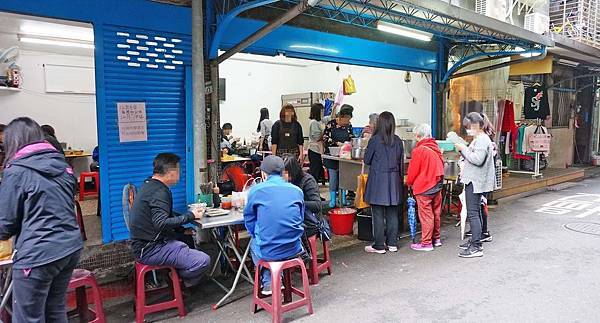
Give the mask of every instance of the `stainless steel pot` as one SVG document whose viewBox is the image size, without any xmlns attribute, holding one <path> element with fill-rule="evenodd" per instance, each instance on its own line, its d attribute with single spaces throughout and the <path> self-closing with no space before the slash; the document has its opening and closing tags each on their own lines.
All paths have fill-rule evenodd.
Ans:
<svg viewBox="0 0 600 323">
<path fill-rule="evenodd" d="M 352 147 L 353 149 L 360 148 L 365 148 L 368 142 L 366 139 L 362 138 L 352 138 L 351 141 Z"/>
<path fill-rule="evenodd" d="M 351 151 L 351 158 L 354 159 L 360 160 L 364 158 L 365 150 L 362 148 L 353 148 Z"/>
<path fill-rule="evenodd" d="M 444 176 L 447 177 L 457 177 L 459 174 L 459 170 L 458 161 L 456 160 L 445 160 L 444 163 Z"/>
<path fill-rule="evenodd" d="M 406 158 L 411 158 L 413 149 L 416 145 L 417 141 L 415 140 L 403 140 L 404 144 L 404 153 Z"/>
</svg>

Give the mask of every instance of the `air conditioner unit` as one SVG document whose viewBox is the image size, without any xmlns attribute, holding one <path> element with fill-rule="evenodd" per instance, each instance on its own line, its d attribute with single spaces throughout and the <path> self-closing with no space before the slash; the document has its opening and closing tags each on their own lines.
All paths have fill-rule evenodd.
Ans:
<svg viewBox="0 0 600 323">
<path fill-rule="evenodd" d="M 507 0 L 476 0 L 475 7 L 475 11 L 479 14 L 494 18 L 502 21 L 506 21 Z"/>
<path fill-rule="evenodd" d="M 524 28 L 527 30 L 540 34 L 546 34 L 549 30 L 549 26 L 550 20 L 549 16 L 539 13 L 531 13 L 525 15 L 525 19 Z"/>
</svg>

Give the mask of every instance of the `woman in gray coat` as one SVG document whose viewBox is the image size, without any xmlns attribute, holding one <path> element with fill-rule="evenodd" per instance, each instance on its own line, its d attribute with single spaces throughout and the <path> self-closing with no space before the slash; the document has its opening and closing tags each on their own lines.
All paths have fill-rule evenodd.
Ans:
<svg viewBox="0 0 600 323">
<path fill-rule="evenodd" d="M 365 154 L 364 163 L 369 166 L 369 174 L 365 190 L 365 200 L 371 205 L 373 226 L 374 243 L 364 248 L 366 252 L 382 254 L 386 253 L 386 243 L 389 251 L 396 252 L 397 248 L 398 227 L 403 184 L 403 144 L 401 139 L 394 134 L 395 128 L 395 119 L 392 113 L 386 111 L 379 115 L 375 131 L 368 144 Z"/>
<path fill-rule="evenodd" d="M 464 249 L 459 255 L 460 257 L 467 258 L 479 257 L 483 256 L 482 241 L 482 223 L 480 211 L 480 206 L 482 194 L 493 191 L 495 184 L 495 171 L 492 140 L 484 131 L 485 121 L 485 116 L 477 112 L 471 112 L 464 118 L 463 123 L 467 130 L 467 135 L 474 137 L 469 146 L 458 143 L 455 144 L 462 156 L 460 181 L 465 185 L 465 193 L 467 212 L 467 217 L 471 228 L 472 238 L 466 243 L 458 247 Z"/>
</svg>

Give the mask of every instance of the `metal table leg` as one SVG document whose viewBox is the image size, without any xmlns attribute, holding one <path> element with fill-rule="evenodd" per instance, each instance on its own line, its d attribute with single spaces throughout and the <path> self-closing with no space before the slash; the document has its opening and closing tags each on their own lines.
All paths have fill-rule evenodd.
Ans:
<svg viewBox="0 0 600 323">
<path fill-rule="evenodd" d="M 249 253 L 252 239 L 251 238 L 242 257 L 237 259 L 241 262 L 237 271 L 235 278 L 231 288 L 226 295 L 221 298 L 217 303 L 212 306 L 212 309 L 215 310 L 219 307 L 232 295 L 236 288 L 239 281 L 240 276 L 243 276 L 242 273 L 245 270 L 249 275 L 249 271 L 247 268 L 245 263 Z M 239 257 L 239 253 L 233 248 L 237 258 Z"/>
</svg>

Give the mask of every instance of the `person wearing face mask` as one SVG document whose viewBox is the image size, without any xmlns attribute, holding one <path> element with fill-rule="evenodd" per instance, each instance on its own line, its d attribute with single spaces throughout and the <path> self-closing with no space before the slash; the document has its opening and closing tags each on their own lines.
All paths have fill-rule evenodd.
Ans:
<svg viewBox="0 0 600 323">
<path fill-rule="evenodd" d="M 281 157 L 271 155 L 264 158 L 260 167 L 262 177 L 264 181 L 252 187 L 248 194 L 248 200 L 244 210 L 244 224 L 252 238 L 251 247 L 251 256 L 256 265 L 260 260 L 271 261 L 281 261 L 305 254 L 301 241 L 304 231 L 303 227 L 305 208 L 304 195 L 301 189 L 295 185 L 287 182 L 282 176 L 284 169 L 284 163 Z M 271 293 L 271 276 L 269 271 L 265 269 L 261 273 L 261 283 L 262 293 L 267 295 Z"/>
<path fill-rule="evenodd" d="M 461 154 L 461 162 L 462 168 L 459 181 L 465 185 L 465 194 L 466 200 L 467 216 L 471 230 L 472 236 L 470 240 L 458 247 L 464 250 L 460 252 L 459 256 L 464 258 L 483 257 L 482 238 L 482 230 L 481 207 L 482 193 L 494 191 L 495 181 L 495 171 L 492 140 L 484 131 L 485 124 L 485 118 L 481 113 L 475 112 L 468 113 L 463 121 L 463 125 L 467 128 L 467 135 L 474 137 L 469 146 L 459 143 L 455 143 L 457 149 Z"/>
<path fill-rule="evenodd" d="M 349 142 L 354 136 L 351 123 L 353 107 L 349 105 L 343 105 L 337 117 L 327 123 L 323 135 L 323 141 L 325 149 L 325 153 L 330 154 L 330 147 L 341 147 L 345 142 Z M 335 207 L 335 202 L 337 198 L 337 194 L 339 187 L 339 162 L 335 160 L 325 159 L 324 162 L 325 167 L 328 169 L 329 183 L 330 203 L 329 204 L 330 208 Z M 345 192 L 342 192 L 341 200 L 342 205 L 346 204 L 345 197 Z"/>
<path fill-rule="evenodd" d="M 304 140 L 302 127 L 298 121 L 294 106 L 291 104 L 285 104 L 280 111 L 280 120 L 276 121 L 272 128 L 271 134 L 272 140 L 272 153 L 278 156 L 282 156 L 285 154 L 292 154 L 298 157 L 301 162 L 304 160 Z"/>
</svg>

